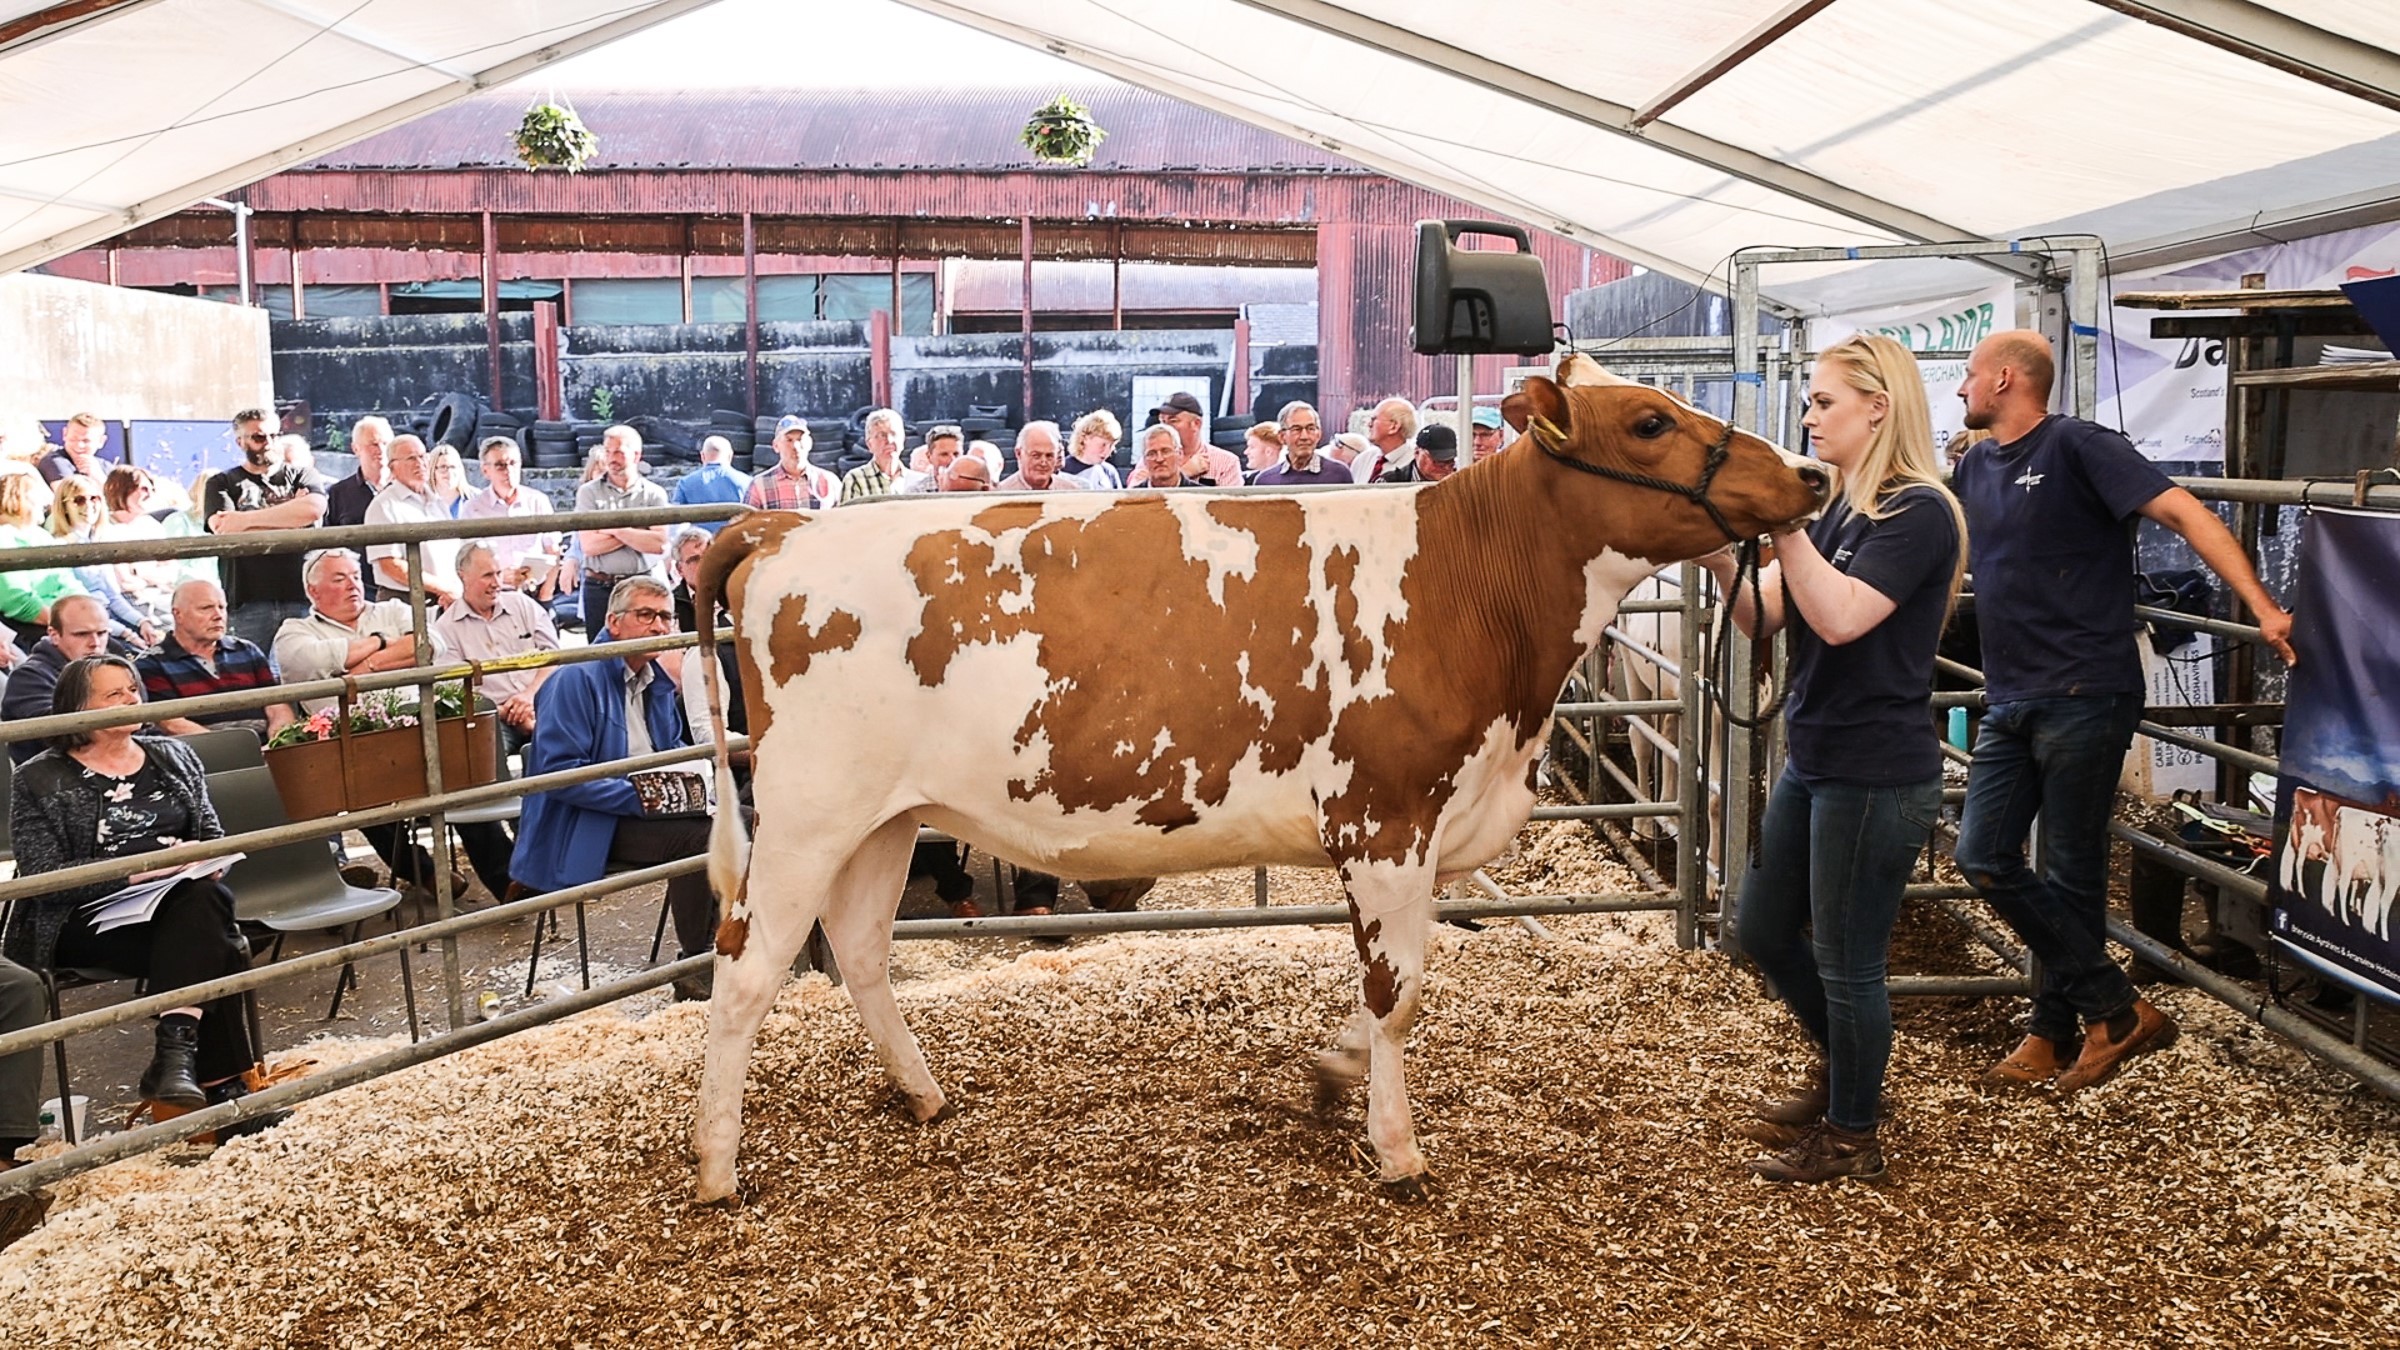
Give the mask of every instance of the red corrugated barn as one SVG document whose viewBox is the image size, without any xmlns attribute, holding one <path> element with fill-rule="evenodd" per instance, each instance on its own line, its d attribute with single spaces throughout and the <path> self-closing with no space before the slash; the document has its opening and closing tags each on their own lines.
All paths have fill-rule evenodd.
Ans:
<svg viewBox="0 0 2400 1350">
<path fill-rule="evenodd" d="M 512 136 L 528 97 L 500 91 L 459 103 L 247 189 L 253 278 L 270 307 L 301 318 L 444 307 L 521 307 L 533 298 L 560 298 L 568 322 L 742 321 L 754 278 L 762 317 L 863 317 L 866 308 L 895 309 L 902 332 L 957 318 L 940 292 L 943 259 L 1022 259 L 1028 219 L 1033 260 L 1091 265 L 1037 275 L 1033 310 L 1041 328 L 1202 322 L 1210 308 L 1187 276 L 1179 299 L 1144 314 L 1134 282 L 1143 263 L 1315 269 L 1321 401 L 1336 411 L 1397 391 L 1417 399 L 1456 389 L 1449 365 L 1407 353 L 1414 221 L 1485 213 L 1352 164 L 1332 148 L 1310 146 L 1144 90 L 1114 86 L 1072 92 L 1110 133 L 1088 169 L 1037 166 L 1017 136 L 1046 91 L 729 91 L 577 95 L 577 111 L 600 138 L 599 154 L 583 173 L 530 172 L 514 159 Z M 237 281 L 231 218 L 222 210 L 196 209 L 145 226 L 44 269 L 91 280 L 222 294 Z M 1554 297 L 1626 274 L 1625 263 L 1537 229 Z M 1292 301 L 1289 284 L 1264 288 L 1255 301 Z M 1496 357 L 1477 381 L 1486 393 L 1498 388 Z M 1241 272 L 1223 271 L 1215 289 L 1239 288 Z"/>
</svg>

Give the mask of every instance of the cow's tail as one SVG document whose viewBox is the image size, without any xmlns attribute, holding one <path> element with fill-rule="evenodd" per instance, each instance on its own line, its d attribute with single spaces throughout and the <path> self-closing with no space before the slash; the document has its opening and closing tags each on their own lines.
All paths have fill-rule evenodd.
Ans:
<svg viewBox="0 0 2400 1350">
<path fill-rule="evenodd" d="M 738 523 L 722 531 L 704 557 L 694 589 L 694 612 L 707 702 L 714 731 L 714 753 L 718 806 L 711 829 L 708 875 L 722 913 L 730 920 L 743 900 L 751 847 L 731 766 L 721 665 L 717 652 L 716 616 L 718 600 L 733 569 L 749 558 L 757 541 Z M 738 639 L 739 615 L 732 616 Z"/>
</svg>

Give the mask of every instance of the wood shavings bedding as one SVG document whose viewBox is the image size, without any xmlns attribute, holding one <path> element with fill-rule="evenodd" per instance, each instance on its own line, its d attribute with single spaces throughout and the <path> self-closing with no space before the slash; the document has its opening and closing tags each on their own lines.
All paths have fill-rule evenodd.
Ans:
<svg viewBox="0 0 2400 1350">
<path fill-rule="evenodd" d="M 1997 1004 L 1904 1003 L 1892 1071 L 1887 1184 L 1784 1189 L 1751 1178 L 1732 1123 L 1804 1063 L 1789 1022 L 1722 956 L 1674 950 L 1664 915 L 1562 920 L 1551 943 L 1511 926 L 1437 930 L 1425 1012 L 1411 1046 L 1412 1094 L 1437 1183 L 1428 1203 L 1398 1205 L 1374 1187 L 1356 1094 L 1327 1119 L 1312 1114 L 1302 1069 L 1356 1003 L 1355 955 L 1345 931 L 1272 930 L 1091 940 L 1009 956 L 975 943 L 903 943 L 901 999 L 960 1115 L 919 1128 L 896 1109 L 842 992 L 813 977 L 788 988 L 762 1034 L 752 1074 L 739 1208 L 694 1209 L 686 1136 L 704 1023 L 695 1004 L 593 1013 L 305 1105 L 291 1123 L 188 1167 L 133 1161 L 63 1184 L 49 1225 L 0 1255 L 0 1297 L 12 1346 L 1033 1345 L 2161 1344 L 2374 1343 L 2400 1320 L 2400 1108 L 2319 1069 L 2231 1011 L 2186 990 L 2153 994 L 2186 1028 L 2181 1043 L 2074 1102 L 1979 1095 L 1972 1081 L 2014 1036 Z M 1248 872 L 1172 880 L 1165 903 L 1248 903 Z M 389 1044 L 327 1040 L 309 1049 L 330 1064 Z M 1277 901 L 1315 900 L 1296 873 Z M 1542 890 L 1613 888 L 1554 878 Z"/>
</svg>

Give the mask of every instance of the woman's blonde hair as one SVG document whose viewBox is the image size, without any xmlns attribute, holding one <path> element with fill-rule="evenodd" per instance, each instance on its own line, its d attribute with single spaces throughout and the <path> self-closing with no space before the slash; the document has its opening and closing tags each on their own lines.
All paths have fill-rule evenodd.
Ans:
<svg viewBox="0 0 2400 1350">
<path fill-rule="evenodd" d="M 0 525 L 34 526 L 37 520 L 31 489 L 32 476 L 12 473 L 0 476 Z"/>
<path fill-rule="evenodd" d="M 101 513 L 95 509 L 100 500 L 100 489 L 91 479 L 79 474 L 70 473 L 61 476 L 53 485 L 53 502 L 48 521 L 49 533 L 58 538 L 72 538 L 79 529 L 88 528 Z M 72 519 L 73 510 L 68 503 L 81 497 L 83 514 L 80 520 Z"/>
<path fill-rule="evenodd" d="M 1843 498 L 1853 513 L 1874 521 L 1884 518 L 1894 497 L 1907 488 L 1920 486 L 1936 491 L 1952 516 L 1959 543 L 1948 593 L 1953 606 L 1964 579 L 1969 553 L 1963 509 L 1947 485 L 1932 442 L 1932 425 L 1922 375 L 1910 350 L 1886 335 L 1860 333 L 1841 340 L 1817 354 L 1818 369 L 1837 368 L 1844 385 L 1865 396 L 1883 395 L 1888 403 L 1885 417 L 1871 429 L 1869 442 L 1855 466 L 1842 473 Z"/>
<path fill-rule="evenodd" d="M 1106 409 L 1099 409 L 1086 414 L 1076 421 L 1067 447 L 1070 456 L 1088 434 L 1103 434 L 1114 444 L 1124 439 L 1121 425 L 1112 412 Z"/>
</svg>

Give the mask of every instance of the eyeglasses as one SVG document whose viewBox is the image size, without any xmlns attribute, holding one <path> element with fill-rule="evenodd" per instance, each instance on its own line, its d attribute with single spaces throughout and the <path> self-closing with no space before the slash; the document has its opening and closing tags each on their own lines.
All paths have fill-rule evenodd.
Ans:
<svg viewBox="0 0 2400 1350">
<path fill-rule="evenodd" d="M 676 617 L 673 611 L 647 607 L 633 607 L 620 612 L 638 622 L 656 624 L 672 623 Z"/>
</svg>

